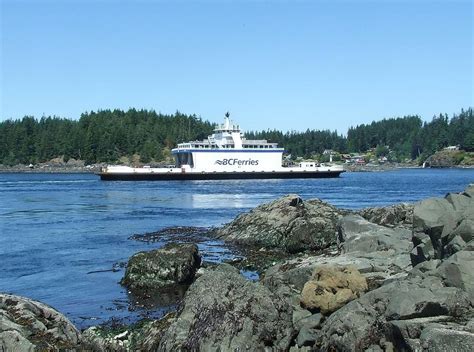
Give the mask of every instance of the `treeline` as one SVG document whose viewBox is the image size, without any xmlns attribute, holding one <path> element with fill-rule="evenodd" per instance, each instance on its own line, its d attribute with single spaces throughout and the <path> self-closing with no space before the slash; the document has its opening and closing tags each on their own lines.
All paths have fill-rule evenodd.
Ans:
<svg viewBox="0 0 474 352">
<path fill-rule="evenodd" d="M 433 117 L 431 122 L 423 122 L 419 116 L 408 116 L 397 118 L 386 119 L 349 128 L 346 138 L 336 132 L 309 130 L 305 132 L 290 132 L 284 133 L 273 130 L 247 133 L 246 136 L 251 139 L 267 139 L 278 143 L 294 156 L 310 157 L 322 153 L 326 149 L 331 149 L 340 153 L 362 153 L 373 148 L 382 153 L 390 153 L 393 160 L 415 159 L 419 158 L 424 159 L 438 150 L 451 145 L 459 145 L 461 149 L 474 152 L 474 120 L 473 109 L 469 108 L 450 118 L 445 114 Z"/>
<path fill-rule="evenodd" d="M 347 140 L 343 135 L 339 135 L 336 131 L 332 132 L 328 130 L 321 131 L 320 130 L 308 130 L 304 132 L 297 132 L 293 131 L 284 133 L 276 130 L 272 130 L 257 132 L 248 132 L 244 135 L 249 139 L 266 139 L 272 142 L 276 142 L 286 150 L 293 158 L 298 157 L 310 158 L 318 154 L 322 154 L 324 150 L 329 149 L 343 153 L 348 152 L 347 144 Z"/>
<path fill-rule="evenodd" d="M 437 151 L 449 146 L 458 145 L 462 149 L 469 151 L 474 151 L 474 118 L 473 109 L 470 108 L 454 115 L 450 120 L 447 114 L 441 114 L 435 117 L 429 122 L 423 122 L 419 116 L 407 116 L 400 118 L 385 119 L 366 125 L 361 125 L 354 128 L 350 128 L 347 135 L 347 146 L 349 151 L 354 152 L 360 152 L 380 146 L 388 146 L 396 155 L 397 159 L 409 158 L 414 159 L 420 158 L 423 159 Z"/>
<path fill-rule="evenodd" d="M 78 121 L 55 117 L 44 117 L 38 120 L 27 116 L 20 120 L 9 120 L 0 122 L 0 164 L 11 165 L 44 162 L 62 155 L 66 161 L 71 158 L 84 160 L 87 164 L 102 162 L 115 162 L 124 156 L 139 155 L 142 162 L 159 161 L 169 156 L 170 149 L 180 142 L 204 139 L 212 132 L 214 125 L 194 115 L 188 115 L 177 112 L 172 115 L 166 115 L 152 111 L 131 109 L 127 111 L 117 110 L 105 110 L 83 113 Z M 282 146 L 294 157 L 315 157 L 326 149 L 331 149 L 341 153 L 364 152 L 372 148 L 380 152 L 390 152 L 390 157 L 397 160 L 425 158 L 434 152 L 450 145 L 457 145 L 468 151 L 474 151 L 474 118 L 473 109 L 469 108 L 450 118 L 442 114 L 433 118 L 431 122 L 423 122 L 419 116 L 408 116 L 388 119 L 352 127 L 348 130 L 347 137 L 332 131 L 308 130 L 304 132 L 283 132 L 275 130 L 245 133 L 247 139 L 266 139 Z"/>
<path fill-rule="evenodd" d="M 66 162 L 70 158 L 85 160 L 86 164 L 101 162 L 114 162 L 123 156 L 140 155 L 140 160 L 145 163 L 154 160 L 162 160 L 177 143 L 206 137 L 213 131 L 213 124 L 205 121 L 195 115 L 188 115 L 177 112 L 173 115 L 164 115 L 152 111 L 131 109 L 125 112 L 120 110 L 106 110 L 83 113 L 78 121 L 55 117 L 44 117 L 38 120 L 32 117 L 25 117 L 20 120 L 8 120 L 0 123 L 0 163 L 6 165 L 25 164 L 43 162 L 63 155 Z"/>
</svg>

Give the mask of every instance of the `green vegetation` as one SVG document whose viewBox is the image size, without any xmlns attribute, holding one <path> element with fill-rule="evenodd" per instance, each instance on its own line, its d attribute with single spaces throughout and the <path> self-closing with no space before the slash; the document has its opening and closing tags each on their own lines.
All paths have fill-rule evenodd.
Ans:
<svg viewBox="0 0 474 352">
<path fill-rule="evenodd" d="M 28 115 L 20 120 L 8 120 L 0 123 L 0 164 L 11 165 L 44 162 L 63 155 L 65 161 L 71 158 L 85 160 L 86 164 L 102 162 L 118 162 L 124 158 L 129 160 L 138 154 L 141 162 L 146 163 L 163 160 L 169 157 L 169 151 L 179 142 L 206 138 L 212 132 L 214 125 L 194 115 L 187 115 L 177 112 L 172 115 L 165 115 L 152 111 L 131 109 L 125 112 L 121 110 L 106 110 L 84 113 L 78 121 L 55 117 L 44 117 L 38 120 Z M 329 149 L 342 153 L 360 153 L 372 149 L 377 157 L 386 157 L 392 161 L 410 159 L 424 160 L 434 152 L 450 145 L 459 145 L 462 150 L 474 151 L 474 111 L 470 107 L 449 119 L 447 115 L 440 114 L 424 124 L 419 116 L 412 116 L 387 119 L 350 128 L 346 137 L 331 131 L 308 130 L 304 132 L 284 132 L 273 130 L 245 133 L 248 139 L 265 139 L 283 146 L 294 158 L 298 157 L 327 159 L 328 155 L 322 155 L 324 150 Z"/>
<path fill-rule="evenodd" d="M 382 148 L 388 146 L 395 154 L 397 160 L 410 159 L 419 159 L 423 160 L 436 151 L 444 148 L 448 146 L 458 146 L 462 149 L 468 151 L 474 151 L 474 118 L 473 109 L 469 108 L 456 115 L 449 119 L 447 114 L 433 117 L 432 121 L 423 123 L 420 117 L 416 116 L 407 116 L 400 118 L 385 119 L 377 122 L 373 122 L 369 125 L 362 125 L 349 129 L 347 136 L 348 150 L 354 152 L 362 152 L 372 148 L 377 148 L 376 153 L 382 153 Z"/>
<path fill-rule="evenodd" d="M 283 133 L 277 130 L 257 132 L 249 132 L 245 134 L 246 138 L 251 139 L 266 139 L 272 142 L 276 142 L 281 146 L 294 158 L 300 156 L 305 158 L 318 157 L 327 149 L 342 152 L 347 152 L 347 141 L 345 137 L 335 132 L 327 131 L 309 130 L 309 129 L 305 132 L 291 132 Z"/>
<path fill-rule="evenodd" d="M 76 121 L 55 117 L 44 117 L 38 120 L 28 116 L 16 121 L 8 120 L 0 123 L 0 163 L 7 165 L 24 164 L 43 162 L 63 155 L 66 162 L 69 158 L 85 160 L 86 164 L 101 162 L 114 162 L 123 156 L 140 155 L 140 161 L 147 163 L 153 160 L 161 160 L 165 158 L 166 152 L 180 142 L 204 138 L 213 131 L 213 127 L 211 123 L 203 121 L 195 115 L 187 115 L 177 112 L 173 115 L 167 115 L 159 114 L 153 111 L 131 109 L 125 112 L 120 110 L 106 110 L 81 114 L 80 120 Z"/>
</svg>

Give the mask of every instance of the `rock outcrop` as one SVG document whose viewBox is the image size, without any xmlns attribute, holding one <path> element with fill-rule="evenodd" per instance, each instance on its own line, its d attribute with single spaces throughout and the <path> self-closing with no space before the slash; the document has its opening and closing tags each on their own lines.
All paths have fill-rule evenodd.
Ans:
<svg viewBox="0 0 474 352">
<path fill-rule="evenodd" d="M 470 185 L 462 194 L 449 194 L 444 198 L 433 198 L 427 199 L 416 204 L 414 209 L 413 232 L 413 242 L 415 247 L 411 254 L 411 258 L 413 265 L 432 259 L 444 259 L 465 248 L 473 246 L 474 232 L 474 185 Z"/>
<path fill-rule="evenodd" d="M 142 321 L 130 326 L 123 326 L 119 328 L 116 327 L 112 328 L 105 326 L 97 326 L 91 327 L 82 332 L 81 351 L 114 352 L 139 351 L 157 351 L 162 335 L 175 319 L 175 312 L 166 314 L 162 319 L 149 321 Z"/>
<path fill-rule="evenodd" d="M 372 223 L 357 215 L 348 215 L 341 219 L 338 224 L 338 242 L 343 253 L 363 253 L 388 252 L 392 255 L 406 255 L 413 247 L 411 240 L 412 234 L 411 230 L 402 228 L 396 229 L 389 228 Z"/>
<path fill-rule="evenodd" d="M 317 256 L 309 256 L 292 259 L 276 265 L 268 269 L 263 275 L 262 282 L 273 291 L 287 297 L 292 304 L 299 302 L 299 296 L 306 282 L 311 279 L 312 272 L 317 268 L 323 266 L 353 266 L 365 277 L 371 289 L 391 280 L 407 276 L 412 268 L 409 254 L 412 247 L 410 230 L 401 228 L 393 229 L 371 223 L 357 215 L 348 215 L 341 218 L 337 225 L 338 231 L 338 242 L 340 249 L 340 253 L 336 252 L 332 255 L 325 254 Z"/>
<path fill-rule="evenodd" d="M 73 325 L 66 317 L 52 308 L 44 304 L 34 300 L 18 296 L 0 293 L 0 351 L 20 351 L 49 350 L 53 351 L 58 350 L 74 350 L 79 348 L 81 340 L 79 331 Z"/>
<path fill-rule="evenodd" d="M 296 253 L 307 250 L 318 250 L 326 248 L 336 243 L 336 222 L 344 212 L 327 203 L 317 199 L 304 201 L 297 195 L 288 195 L 275 201 L 260 206 L 247 213 L 241 214 L 234 221 L 215 231 L 215 235 L 219 238 L 239 244 L 269 248 L 279 248 L 291 253 Z"/>
<path fill-rule="evenodd" d="M 195 276 L 201 261 L 196 245 L 170 244 L 161 249 L 138 253 L 130 259 L 123 283 L 133 290 L 150 290 L 183 287 L 187 290 L 177 312 L 155 321 L 141 322 L 133 327 L 105 330 L 96 327 L 88 329 L 81 335 L 66 318 L 46 305 L 22 297 L 0 294 L 0 350 L 84 350 L 113 351 L 148 350 L 170 351 L 181 350 L 241 351 L 246 350 L 333 351 L 474 351 L 474 186 L 470 186 L 463 193 L 425 200 L 413 206 L 403 205 L 362 210 L 357 214 L 339 210 L 319 200 L 302 201 L 298 196 L 290 195 L 257 208 L 215 232 L 218 237 L 241 244 L 262 247 L 254 253 L 280 252 L 287 258 L 290 252 L 292 257 L 267 269 L 259 282 L 249 282 L 233 267 L 226 264 L 208 267 Z M 318 255 L 312 255 L 308 250 L 327 249 Z"/>
<path fill-rule="evenodd" d="M 442 279 L 446 286 L 457 287 L 467 292 L 474 306 L 474 251 L 472 247 L 470 250 L 465 250 L 457 252 L 446 260 L 443 261 L 435 270 L 431 272 L 434 275 L 438 276 Z"/>
<path fill-rule="evenodd" d="M 427 167 L 438 168 L 450 168 L 460 166 L 472 166 L 474 163 L 474 153 L 470 152 L 466 152 L 462 150 L 442 150 L 436 152 L 432 155 L 428 157 L 425 161 L 424 165 Z"/>
<path fill-rule="evenodd" d="M 236 269 L 227 265 L 222 265 L 213 270 L 207 271 L 192 284 L 186 294 L 176 320 L 164 334 L 158 348 L 165 351 L 188 350 L 215 351 L 258 350 L 272 349 L 277 350 L 285 350 L 289 347 L 293 331 L 291 311 L 285 301 L 260 284 L 247 281 Z"/>
<path fill-rule="evenodd" d="M 334 313 L 328 318 L 320 331 L 317 346 L 323 350 L 356 351 L 362 351 L 369 348 L 380 350 L 388 345 L 397 350 L 422 350 L 428 346 L 434 346 L 441 333 L 447 336 L 445 342 L 450 340 L 459 345 L 464 340 L 464 345 L 459 351 L 472 351 L 474 334 L 468 323 L 472 308 L 468 295 L 463 290 L 452 287 L 445 287 L 440 279 L 432 277 L 423 279 L 415 278 L 402 280 L 385 285 L 364 295 L 360 298 L 349 303 Z"/>
<path fill-rule="evenodd" d="M 357 212 L 357 213 L 367 220 L 372 223 L 389 227 L 398 227 L 402 226 L 407 227 L 411 227 L 413 223 L 413 204 L 403 203 L 382 207 L 365 208 Z"/>
<path fill-rule="evenodd" d="M 301 295 L 301 305 L 305 308 L 311 310 L 317 310 L 326 315 L 338 309 L 350 301 L 358 297 L 368 289 L 366 280 L 354 266 L 322 266 L 316 268 L 312 275 L 312 279 L 307 282 L 304 286 Z"/>
<path fill-rule="evenodd" d="M 181 244 L 171 243 L 160 249 L 147 252 L 140 252 L 132 256 L 129 260 L 124 278 L 122 279 L 121 283 L 133 290 L 143 290 L 158 289 L 179 284 L 187 284 L 191 283 L 198 268 L 199 268 L 201 261 L 196 244 Z"/>
</svg>

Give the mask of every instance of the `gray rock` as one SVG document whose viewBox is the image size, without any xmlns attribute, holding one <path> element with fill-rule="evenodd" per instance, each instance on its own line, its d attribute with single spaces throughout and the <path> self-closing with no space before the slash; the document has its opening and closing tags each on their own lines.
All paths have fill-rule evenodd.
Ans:
<svg viewBox="0 0 474 352">
<path fill-rule="evenodd" d="M 315 343 L 319 335 L 318 330 L 304 326 L 299 332 L 296 339 L 296 343 L 299 347 L 308 346 L 313 346 Z"/>
<path fill-rule="evenodd" d="M 436 270 L 436 274 L 441 277 L 446 285 L 449 286 L 460 288 L 467 292 L 474 306 L 474 251 L 460 251 L 450 257 L 441 264 Z"/>
<path fill-rule="evenodd" d="M 384 315 L 389 320 L 411 319 L 418 317 L 426 317 L 444 315 L 449 315 L 455 317 L 459 317 L 469 310 L 470 303 L 466 294 L 462 291 L 453 287 L 441 287 L 443 286 L 428 287 L 408 284 L 408 285 L 403 284 L 396 288 L 397 295 L 392 295 L 386 307 Z"/>
<path fill-rule="evenodd" d="M 192 284 L 186 294 L 176 320 L 164 334 L 159 346 L 159 350 L 169 351 L 184 350 L 219 351 L 252 350 L 262 350 L 266 349 L 283 350 L 288 349 L 293 335 L 293 331 L 291 307 L 282 299 L 260 284 L 247 281 L 238 272 L 225 265 L 203 274 Z"/>
<path fill-rule="evenodd" d="M 447 316 L 451 319 L 458 319 L 472 313 L 472 309 L 469 298 L 465 292 L 457 288 L 443 286 L 441 279 L 433 277 L 423 279 L 419 278 L 413 278 L 391 283 L 372 291 L 349 303 L 332 314 L 324 323 L 318 343 L 322 350 L 334 349 L 343 351 L 356 350 L 363 350 L 373 345 L 378 345 L 381 339 L 385 339 L 389 342 L 396 344 L 392 330 L 390 329 L 392 321 L 432 317 L 437 317 L 441 315 Z M 418 342 L 414 341 L 413 346 Z"/>
<path fill-rule="evenodd" d="M 372 345 L 368 347 L 365 351 L 366 352 L 384 352 L 384 350 L 378 345 Z"/>
<path fill-rule="evenodd" d="M 461 236 L 454 236 L 454 238 L 445 246 L 444 251 L 444 256 L 449 257 L 459 251 L 466 247 L 466 243 L 462 238 Z"/>
<path fill-rule="evenodd" d="M 306 317 L 302 319 L 297 322 L 300 326 L 312 329 L 320 328 L 324 320 L 324 316 L 320 313 L 317 313 L 310 316 Z"/>
<path fill-rule="evenodd" d="M 447 240 L 450 240 L 455 237 L 458 236 L 462 238 L 464 242 L 468 243 L 474 239 L 474 220 L 469 218 L 465 218 L 461 222 L 453 232 L 451 237 L 447 238 Z"/>
<path fill-rule="evenodd" d="M 411 258 L 414 266 L 423 261 L 434 259 L 444 259 L 467 247 L 474 236 L 474 198 L 470 195 L 473 187 L 471 185 L 466 191 L 460 194 L 449 194 L 444 198 L 431 198 L 423 201 L 416 204 L 414 209 L 413 224 L 413 242 L 415 246 Z"/>
<path fill-rule="evenodd" d="M 430 274 L 430 273 L 434 274 L 434 271 L 438 268 L 441 263 L 441 260 L 439 260 L 433 259 L 435 260 L 424 261 L 417 265 L 412 269 L 410 273 L 415 276 L 422 276 L 426 273 Z"/>
<path fill-rule="evenodd" d="M 1 351 L 16 351 L 20 352 L 25 351 L 35 351 L 36 345 L 32 343 L 24 336 L 18 331 L 14 330 L 9 330 L 0 332 L 0 345 Z"/>
<path fill-rule="evenodd" d="M 413 246 L 411 242 L 412 232 L 406 229 L 398 229 L 394 230 L 386 227 L 374 224 L 357 215 L 349 215 L 342 218 L 338 223 L 338 235 L 339 243 L 342 247 L 342 253 L 360 252 L 364 252 L 368 253 L 372 252 L 393 250 L 394 253 L 407 253 L 411 250 Z"/>
<path fill-rule="evenodd" d="M 159 347 L 159 344 L 164 334 L 169 327 L 175 320 L 175 313 L 170 313 L 162 319 L 148 323 L 137 333 L 135 333 L 135 338 L 137 341 L 137 346 L 135 346 L 135 350 L 146 351 L 157 351 Z"/>
<path fill-rule="evenodd" d="M 429 326 L 422 331 L 420 338 L 420 345 L 426 350 L 434 352 L 442 352 L 453 351 L 460 352 L 464 351 L 469 352 L 474 350 L 474 334 L 470 332 L 451 329 L 445 327 Z"/>
<path fill-rule="evenodd" d="M 293 253 L 309 250 L 317 250 L 326 248 L 336 243 L 336 221 L 343 212 L 329 204 L 317 199 L 303 201 L 298 195 L 288 195 L 275 201 L 260 206 L 247 213 L 238 216 L 235 220 L 216 231 L 215 235 L 219 238 L 241 244 L 269 248 L 278 248 Z"/>
<path fill-rule="evenodd" d="M 300 294 L 305 284 L 311 277 L 312 273 L 316 267 L 329 265 L 330 266 L 343 266 L 352 265 L 366 278 L 370 289 L 377 287 L 393 279 L 405 276 L 411 269 L 411 263 L 409 253 L 395 255 L 393 250 L 385 251 L 366 253 L 356 252 L 343 254 L 336 256 L 323 255 L 295 258 L 273 266 L 266 270 L 261 279 L 262 283 L 270 289 L 271 291 L 287 298 L 289 304 L 295 304 L 299 302 Z"/>
<path fill-rule="evenodd" d="M 52 308 L 42 303 L 23 297 L 0 293 L 0 351 L 22 351 L 67 349 L 72 350 L 79 348 L 81 342 L 80 333 L 67 318 Z"/>
<path fill-rule="evenodd" d="M 403 203 L 393 205 L 384 207 L 376 207 L 363 209 L 357 212 L 360 215 L 370 222 L 380 225 L 391 227 L 396 227 L 400 226 L 411 227 L 413 223 L 413 211 L 414 207 L 413 204 Z"/>
<path fill-rule="evenodd" d="M 410 254 L 411 261 L 413 266 L 415 266 L 423 262 L 431 260 L 435 258 L 436 256 L 435 250 L 433 246 L 432 241 L 428 238 L 426 238 L 419 244 L 414 247 Z"/>
<path fill-rule="evenodd" d="M 289 350 L 289 352 L 308 352 L 312 351 L 312 348 L 308 346 L 301 347 L 295 346 L 291 346 Z"/>
<path fill-rule="evenodd" d="M 127 345 L 122 340 L 116 339 L 114 334 L 104 332 L 101 328 L 97 327 L 91 327 L 82 332 L 82 344 L 81 346 L 83 349 L 98 352 L 106 352 L 110 351 L 115 352 L 124 352 L 128 350 Z"/>
<path fill-rule="evenodd" d="M 294 326 L 296 330 L 300 330 L 304 324 L 303 321 L 307 318 L 311 317 L 312 313 L 309 311 L 303 308 L 298 304 L 299 305 L 293 305 L 292 307 L 293 311 L 292 314 L 292 318 L 293 326 Z"/>
<path fill-rule="evenodd" d="M 181 244 L 171 243 L 160 249 L 147 252 L 140 252 L 132 256 L 129 260 L 124 278 L 120 282 L 131 289 L 156 289 L 178 284 L 189 284 L 193 279 L 196 272 L 200 265 L 201 261 L 197 246 L 193 244 Z"/>
<path fill-rule="evenodd" d="M 462 192 L 463 195 L 469 197 L 474 198 L 474 183 L 470 184 L 464 191 L 465 192 Z"/>
<path fill-rule="evenodd" d="M 424 328 L 429 325 L 435 323 L 448 323 L 453 317 L 445 316 L 433 317 L 417 318 L 405 320 L 395 320 L 387 322 L 386 327 L 387 333 L 394 342 L 398 350 L 411 350 L 415 351 L 422 350 L 421 343 L 419 339 Z"/>
</svg>

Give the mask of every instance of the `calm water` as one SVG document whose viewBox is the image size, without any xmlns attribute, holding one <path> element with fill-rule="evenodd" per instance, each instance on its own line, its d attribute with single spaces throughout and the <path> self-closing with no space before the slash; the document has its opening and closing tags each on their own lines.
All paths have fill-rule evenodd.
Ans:
<svg viewBox="0 0 474 352">
<path fill-rule="evenodd" d="M 110 271 L 117 263 L 124 262 L 135 252 L 160 247 L 162 243 L 149 244 L 128 239 L 131 235 L 154 231 L 171 226 L 216 226 L 231 220 L 239 213 L 288 193 L 297 193 L 305 199 L 318 197 L 340 207 L 351 209 L 403 202 L 411 202 L 432 196 L 442 196 L 449 192 L 458 192 L 474 181 L 474 170 L 429 170 L 414 169 L 389 172 L 363 173 L 346 173 L 337 179 L 293 180 L 267 180 L 160 182 L 102 182 L 97 176 L 88 174 L 0 174 L 0 291 L 23 295 L 37 299 L 53 306 L 65 314 L 80 327 L 96 324 L 114 317 L 138 317 L 142 311 L 128 312 L 128 294 L 118 283 L 124 273 L 123 268 L 115 272 Z M 218 242 L 208 241 L 199 245 L 208 260 L 219 260 L 223 257 L 233 255 Z"/>
</svg>

